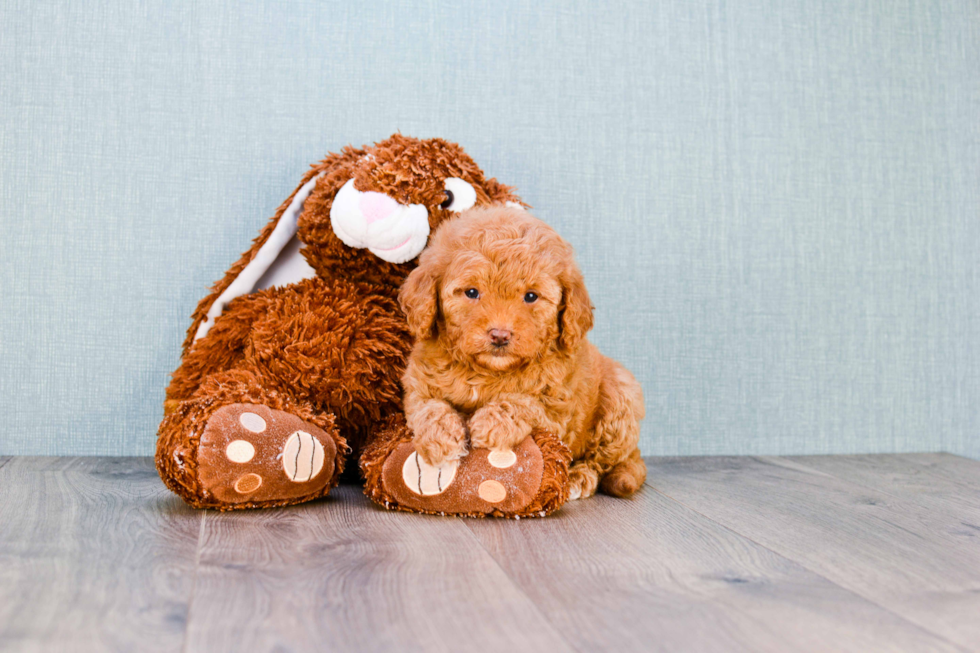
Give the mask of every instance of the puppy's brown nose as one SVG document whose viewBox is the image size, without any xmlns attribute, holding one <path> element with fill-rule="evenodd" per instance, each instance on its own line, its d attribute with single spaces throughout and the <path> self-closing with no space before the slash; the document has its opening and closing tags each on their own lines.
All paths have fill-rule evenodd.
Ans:
<svg viewBox="0 0 980 653">
<path fill-rule="evenodd" d="M 489 330 L 489 336 L 493 345 L 499 347 L 507 345 L 512 337 L 512 331 L 504 329 L 493 328 Z"/>
</svg>

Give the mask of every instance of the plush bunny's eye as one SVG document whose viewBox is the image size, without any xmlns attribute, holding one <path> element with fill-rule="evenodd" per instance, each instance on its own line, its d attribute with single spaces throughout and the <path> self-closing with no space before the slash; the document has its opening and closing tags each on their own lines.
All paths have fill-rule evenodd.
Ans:
<svg viewBox="0 0 980 653">
<path fill-rule="evenodd" d="M 475 205 L 477 197 L 476 192 L 472 185 L 460 178 L 451 177 L 446 179 L 444 183 L 446 199 L 439 205 L 442 209 L 455 212 L 460 212 L 470 208 Z"/>
</svg>

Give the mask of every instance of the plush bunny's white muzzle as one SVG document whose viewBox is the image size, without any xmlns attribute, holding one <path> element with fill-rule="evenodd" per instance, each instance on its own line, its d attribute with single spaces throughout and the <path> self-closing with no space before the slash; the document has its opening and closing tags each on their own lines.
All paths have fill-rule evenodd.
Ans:
<svg viewBox="0 0 980 653">
<path fill-rule="evenodd" d="M 330 216 L 333 231 L 343 243 L 352 248 L 367 249 L 376 256 L 387 262 L 398 264 L 406 262 L 418 256 L 425 247 L 429 233 L 428 212 L 425 206 L 419 204 L 403 205 L 383 193 L 358 191 L 354 186 L 354 180 L 350 179 L 339 191 L 333 201 Z"/>
</svg>

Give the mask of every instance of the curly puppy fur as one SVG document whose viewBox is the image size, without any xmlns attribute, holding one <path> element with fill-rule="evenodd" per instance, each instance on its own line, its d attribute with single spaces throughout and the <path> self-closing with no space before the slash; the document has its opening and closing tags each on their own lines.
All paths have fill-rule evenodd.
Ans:
<svg viewBox="0 0 980 653">
<path fill-rule="evenodd" d="M 638 449 L 639 423 L 645 413 L 641 387 L 630 372 L 603 354 L 585 338 L 593 323 L 592 307 L 582 275 L 574 261 L 572 248 L 552 229 L 520 208 L 474 208 L 443 224 L 400 290 L 399 300 L 416 341 L 403 378 L 406 420 L 414 432 L 417 451 L 430 465 L 465 456 L 469 446 L 503 450 L 516 446 L 537 427 L 558 433 L 574 455 L 569 473 L 569 498 L 586 498 L 599 490 L 623 498 L 639 490 L 647 472 Z"/>
</svg>

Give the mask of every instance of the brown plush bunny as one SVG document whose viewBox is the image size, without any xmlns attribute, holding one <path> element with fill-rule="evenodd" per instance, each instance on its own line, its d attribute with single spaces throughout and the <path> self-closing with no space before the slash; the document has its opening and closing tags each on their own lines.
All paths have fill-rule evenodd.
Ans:
<svg viewBox="0 0 980 653">
<path fill-rule="evenodd" d="M 511 189 L 488 177 L 458 145 L 439 139 L 422 140 L 396 135 L 371 147 L 347 147 L 312 167 L 248 250 L 198 305 L 183 348 L 182 362 L 168 386 L 155 463 L 165 484 L 194 507 L 224 510 L 294 504 L 324 496 L 337 483 L 350 450 L 360 455 L 366 494 L 390 508 L 459 514 L 516 516 L 547 513 L 561 505 L 567 492 L 568 452 L 552 433 L 536 433 L 522 445 L 537 463 L 532 474 L 504 474 L 502 498 L 479 496 L 478 485 L 502 472 L 486 465 L 486 452 L 475 451 L 461 462 L 453 479 L 436 479 L 435 489 L 411 471 L 411 435 L 403 423 L 400 380 L 412 341 L 397 300 L 398 287 L 416 264 L 432 230 L 448 217 L 471 206 L 521 202 Z M 396 465 L 405 473 L 382 475 Z M 447 512 L 446 497 L 454 497 Z"/>
</svg>

